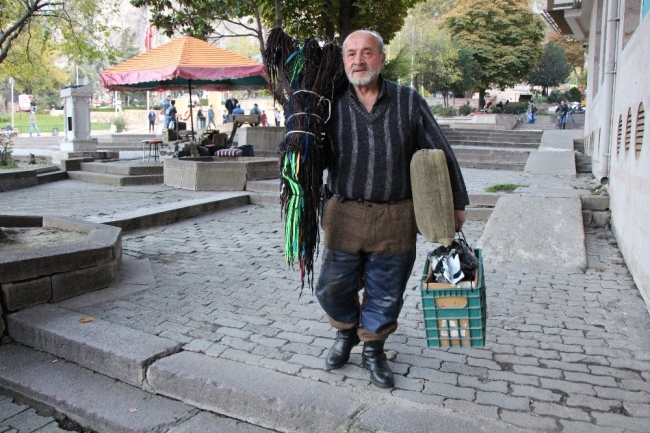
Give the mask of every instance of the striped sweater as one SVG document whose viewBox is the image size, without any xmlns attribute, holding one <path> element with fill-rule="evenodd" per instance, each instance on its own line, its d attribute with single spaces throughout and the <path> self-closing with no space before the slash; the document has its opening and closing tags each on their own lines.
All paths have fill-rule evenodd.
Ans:
<svg viewBox="0 0 650 433">
<path fill-rule="evenodd" d="M 382 202 L 412 198 L 410 179 L 410 163 L 412 155 L 419 149 L 440 149 L 445 152 L 450 176 L 455 209 L 463 209 L 470 203 L 459 166 L 448 142 L 434 118 L 425 100 L 413 89 L 381 78 L 381 89 L 371 113 L 367 112 L 356 96 L 354 89 L 351 85 L 335 103 L 329 124 L 328 167 L 328 187 L 332 193 L 346 198 Z"/>
</svg>

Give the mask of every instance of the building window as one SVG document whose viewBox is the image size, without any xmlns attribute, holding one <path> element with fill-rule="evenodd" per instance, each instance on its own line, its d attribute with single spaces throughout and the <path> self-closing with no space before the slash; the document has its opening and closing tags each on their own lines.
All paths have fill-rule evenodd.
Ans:
<svg viewBox="0 0 650 433">
<path fill-rule="evenodd" d="M 638 110 L 636 127 L 635 136 L 635 156 L 638 160 L 640 154 L 643 140 L 644 136 L 645 116 L 643 103 L 641 103 Z"/>
<path fill-rule="evenodd" d="M 617 156 L 621 156 L 622 133 L 623 129 L 622 122 L 622 116 L 623 115 L 619 116 L 618 129 L 617 133 L 616 150 Z"/>
<path fill-rule="evenodd" d="M 632 120 L 631 109 L 632 108 L 628 109 L 628 113 L 626 121 L 625 142 L 625 155 L 629 155 L 631 139 L 632 124 Z"/>
</svg>

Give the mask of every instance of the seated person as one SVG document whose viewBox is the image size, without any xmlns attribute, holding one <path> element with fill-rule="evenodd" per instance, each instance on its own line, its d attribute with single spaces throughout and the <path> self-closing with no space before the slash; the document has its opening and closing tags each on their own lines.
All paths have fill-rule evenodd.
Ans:
<svg viewBox="0 0 650 433">
<path fill-rule="evenodd" d="M 236 108 L 233 109 L 232 114 L 245 114 L 243 109 L 241 108 L 240 104 L 237 104 Z"/>
<path fill-rule="evenodd" d="M 7 138 L 9 138 L 15 133 L 11 125 L 9 124 L 7 124 L 3 129 L 3 131 Z"/>
<path fill-rule="evenodd" d="M 259 108 L 257 103 L 255 103 L 253 108 L 251 108 L 250 113 L 251 114 L 255 115 L 256 114 L 261 114 L 261 110 Z"/>
</svg>

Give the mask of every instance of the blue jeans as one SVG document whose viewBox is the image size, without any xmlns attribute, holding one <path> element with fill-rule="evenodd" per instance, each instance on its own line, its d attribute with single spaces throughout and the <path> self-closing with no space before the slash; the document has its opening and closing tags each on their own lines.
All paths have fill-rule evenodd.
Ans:
<svg viewBox="0 0 650 433">
<path fill-rule="evenodd" d="M 316 289 L 316 296 L 321 306 L 330 317 L 341 324 L 350 325 L 359 324 L 368 331 L 377 334 L 388 327 L 396 328 L 397 320 L 403 305 L 403 295 L 414 264 L 415 250 L 387 256 L 371 254 L 354 254 L 333 250 L 325 247 L 320 274 Z M 360 279 L 361 275 L 365 284 L 364 302 L 359 302 Z"/>
<path fill-rule="evenodd" d="M 37 136 L 40 136 L 40 132 L 39 129 L 35 123 L 30 123 L 29 128 L 29 132 L 30 138 L 32 135 L 32 131 L 35 130 L 37 134 Z"/>
</svg>

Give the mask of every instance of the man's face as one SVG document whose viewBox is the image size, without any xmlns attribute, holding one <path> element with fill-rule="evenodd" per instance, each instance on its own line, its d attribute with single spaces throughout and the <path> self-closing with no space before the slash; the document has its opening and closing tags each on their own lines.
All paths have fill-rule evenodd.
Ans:
<svg viewBox="0 0 650 433">
<path fill-rule="evenodd" d="M 385 54 L 380 51 L 379 43 L 373 35 L 367 32 L 361 31 L 357 31 L 352 33 L 346 40 L 343 47 L 343 52 L 345 71 L 349 80 L 353 85 L 363 87 L 368 85 L 376 79 L 384 66 L 385 60 Z"/>
</svg>

